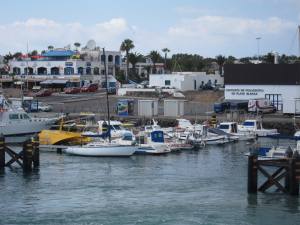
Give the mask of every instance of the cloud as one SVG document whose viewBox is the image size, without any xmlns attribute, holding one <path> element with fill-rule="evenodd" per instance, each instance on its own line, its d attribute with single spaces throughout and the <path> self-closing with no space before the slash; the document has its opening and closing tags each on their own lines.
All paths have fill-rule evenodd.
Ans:
<svg viewBox="0 0 300 225">
<path fill-rule="evenodd" d="M 9 24 L 0 24 L 0 45 L 1 53 L 6 53 L 9 51 L 13 52 L 16 51 L 25 51 L 27 40 L 29 43 L 30 50 L 37 49 L 39 50 L 46 49 L 49 44 L 53 45 L 56 47 L 62 47 L 74 42 L 78 41 L 84 44 L 90 39 L 95 39 L 98 44 L 103 46 L 112 47 L 115 45 L 120 46 L 120 36 L 125 35 L 128 29 L 127 21 L 123 18 L 113 18 L 109 20 L 85 26 L 79 22 L 67 23 L 62 23 L 44 18 L 30 18 L 24 21 L 19 21 Z"/>
<path fill-rule="evenodd" d="M 282 19 L 278 17 L 271 17 L 264 19 L 258 19 L 237 17 L 203 15 L 201 16 L 183 17 L 169 26 L 163 31 L 151 30 L 147 27 L 142 27 L 132 24 L 128 24 L 127 20 L 123 18 L 113 18 L 109 20 L 86 25 L 79 22 L 64 23 L 44 18 L 30 18 L 24 21 L 18 21 L 8 24 L 0 24 L 0 54 L 5 54 L 9 52 L 26 51 L 26 43 L 29 42 L 29 50 L 41 50 L 45 49 L 50 45 L 57 47 L 62 47 L 75 42 L 80 42 L 83 46 L 89 39 L 94 39 L 98 45 L 110 50 L 118 50 L 121 43 L 125 38 L 129 38 L 133 40 L 135 45 L 135 51 L 146 54 L 153 50 L 160 50 L 163 48 L 168 47 L 173 54 L 178 52 L 189 53 L 196 53 L 205 56 L 214 56 L 220 54 L 240 56 L 251 55 L 256 54 L 256 37 L 262 37 L 261 44 L 261 52 L 267 52 L 273 50 L 282 53 L 286 52 L 290 45 L 289 41 L 295 33 L 297 26 L 295 22 Z"/>
</svg>

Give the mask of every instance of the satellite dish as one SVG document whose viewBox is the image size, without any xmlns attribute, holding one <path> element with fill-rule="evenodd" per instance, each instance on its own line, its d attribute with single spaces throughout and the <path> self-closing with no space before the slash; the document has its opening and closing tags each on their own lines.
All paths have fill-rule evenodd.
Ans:
<svg viewBox="0 0 300 225">
<path fill-rule="evenodd" d="M 86 47 L 90 50 L 92 50 L 96 48 L 96 42 L 93 40 L 89 40 L 87 43 Z"/>
</svg>

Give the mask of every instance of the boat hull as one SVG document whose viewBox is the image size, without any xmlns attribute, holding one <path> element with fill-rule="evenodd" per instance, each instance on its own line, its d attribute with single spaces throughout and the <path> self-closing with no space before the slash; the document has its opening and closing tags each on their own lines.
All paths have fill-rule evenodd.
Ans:
<svg viewBox="0 0 300 225">
<path fill-rule="evenodd" d="M 111 145 L 104 145 L 102 146 L 85 146 L 69 147 L 64 151 L 68 154 L 82 156 L 107 157 L 124 157 L 131 156 L 136 151 L 136 147 L 135 146 L 131 146 Z"/>
</svg>

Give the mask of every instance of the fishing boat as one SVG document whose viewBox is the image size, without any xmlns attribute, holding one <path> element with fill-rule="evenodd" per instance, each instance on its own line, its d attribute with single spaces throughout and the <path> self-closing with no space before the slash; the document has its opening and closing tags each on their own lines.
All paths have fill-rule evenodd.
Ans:
<svg viewBox="0 0 300 225">
<path fill-rule="evenodd" d="M 138 143 L 138 147 L 135 152 L 135 154 L 144 154 L 157 155 L 166 154 L 172 151 L 170 149 L 168 146 L 164 141 L 164 135 L 163 131 L 156 130 L 151 132 L 140 133 L 138 137 L 139 142 Z"/>
<path fill-rule="evenodd" d="M 32 117 L 20 107 L 16 108 L 11 106 L 6 100 L 2 94 L 0 97 L 0 131 L 5 137 L 7 143 L 14 142 L 22 142 L 32 135 L 40 132 L 41 130 L 48 129 L 59 119 L 57 118 L 42 118 Z"/>
<path fill-rule="evenodd" d="M 254 132 L 253 131 L 249 131 L 239 132 L 238 129 L 238 124 L 235 122 L 221 122 L 217 128 L 222 131 L 231 136 L 228 137 L 231 138 L 237 138 L 237 140 L 244 141 L 252 141 L 256 139 L 256 136 Z"/>
<path fill-rule="evenodd" d="M 242 125 L 238 125 L 238 131 L 241 132 L 249 132 L 249 131 L 253 132 L 259 137 L 269 137 L 279 135 L 277 129 L 267 129 L 263 128 L 262 123 L 261 121 L 255 120 L 245 120 Z"/>
</svg>

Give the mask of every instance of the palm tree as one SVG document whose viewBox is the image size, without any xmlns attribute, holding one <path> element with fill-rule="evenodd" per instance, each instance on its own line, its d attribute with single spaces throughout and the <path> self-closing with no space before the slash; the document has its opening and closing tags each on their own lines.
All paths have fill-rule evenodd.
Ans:
<svg viewBox="0 0 300 225">
<path fill-rule="evenodd" d="M 163 48 L 162 51 L 163 52 L 165 53 L 164 58 L 164 68 L 166 71 L 167 61 L 167 54 L 171 51 L 167 48 Z"/>
<path fill-rule="evenodd" d="M 134 53 L 129 53 L 128 57 L 128 61 L 132 64 L 132 69 L 134 77 L 136 74 L 136 64 L 140 61 L 141 57 L 141 54 L 140 54 L 136 52 Z"/>
<path fill-rule="evenodd" d="M 216 55 L 216 60 L 219 67 L 219 70 L 221 76 L 223 73 L 223 66 L 226 60 L 226 57 L 222 55 L 218 55 L 217 57 Z"/>
<path fill-rule="evenodd" d="M 156 71 L 156 63 L 159 62 L 160 58 L 161 60 L 161 56 L 158 51 L 151 51 L 149 54 L 149 56 L 153 64 L 153 71 L 155 72 L 153 72 L 155 75 Z"/>
<path fill-rule="evenodd" d="M 48 50 L 53 50 L 55 48 L 51 45 L 49 45 L 48 48 Z"/>
<path fill-rule="evenodd" d="M 74 45 L 76 47 L 76 51 L 78 51 L 78 48 L 82 45 L 78 42 L 75 42 Z"/>
<path fill-rule="evenodd" d="M 134 48 L 135 47 L 132 40 L 128 39 L 126 39 L 121 43 L 120 50 L 121 51 L 122 51 L 126 53 L 126 74 L 125 78 L 127 82 L 128 80 L 128 76 L 129 62 L 128 57 L 130 50 Z"/>
</svg>

